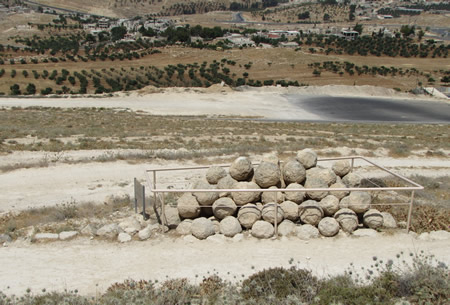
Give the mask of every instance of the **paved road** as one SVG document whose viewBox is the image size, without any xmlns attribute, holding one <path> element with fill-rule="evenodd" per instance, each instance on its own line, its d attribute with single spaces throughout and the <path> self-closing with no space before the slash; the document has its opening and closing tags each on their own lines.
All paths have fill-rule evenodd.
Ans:
<svg viewBox="0 0 450 305">
<path fill-rule="evenodd" d="M 236 12 L 238 13 L 233 13 L 232 21 L 230 22 L 240 23 L 244 23 L 246 22 L 244 18 L 243 17 L 241 12 Z"/>
<path fill-rule="evenodd" d="M 374 98 L 346 97 L 311 97 L 307 98 L 294 95 L 287 95 L 289 101 L 298 107 L 317 115 L 327 121 L 353 121 L 376 122 L 406 122 L 429 123 L 450 123 L 450 102 L 419 101 L 413 100 L 405 100 Z"/>
</svg>

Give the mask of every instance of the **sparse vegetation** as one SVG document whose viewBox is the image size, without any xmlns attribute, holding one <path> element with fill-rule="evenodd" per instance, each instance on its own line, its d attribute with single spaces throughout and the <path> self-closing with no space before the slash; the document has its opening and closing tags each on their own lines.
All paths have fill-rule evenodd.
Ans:
<svg viewBox="0 0 450 305">
<path fill-rule="evenodd" d="M 206 119 L 202 117 L 191 118 L 164 116 L 151 116 L 144 114 L 99 108 L 63 109 L 33 107 L 25 108 L 0 109 L 0 138 L 5 139 L 0 146 L 0 151 L 28 150 L 35 151 L 60 151 L 74 149 L 94 149 L 135 148 L 148 150 L 150 155 L 160 149 L 174 149 L 185 148 L 184 156 L 217 155 L 224 153 L 239 153 L 273 151 L 295 151 L 306 146 L 318 149 L 337 145 L 374 150 L 381 146 L 388 148 L 393 156 L 408 153 L 417 149 L 423 149 L 436 152 L 449 149 L 449 144 L 441 125 L 414 125 L 414 129 L 408 124 L 338 124 L 338 130 L 335 124 L 289 122 L 261 122 L 237 120 Z M 26 138 L 27 136 L 36 137 L 37 141 L 29 142 L 18 141 L 8 144 L 9 139 Z M 49 141 L 44 139 L 57 139 L 70 137 L 70 141 Z M 266 142 L 261 143 L 255 133 L 266 138 Z M 229 134 L 229 128 L 233 128 L 233 135 Z M 327 139 L 321 134 L 328 134 Z"/>
<path fill-rule="evenodd" d="M 111 285 L 105 293 L 94 298 L 83 296 L 76 291 L 35 293 L 28 289 L 23 297 L 8 296 L 0 291 L 0 299 L 3 304 L 53 304 L 65 302 L 71 304 L 121 304 L 130 301 L 134 304 L 269 304 L 279 303 L 294 304 L 299 303 L 321 305 L 337 303 L 350 304 L 392 304 L 400 300 L 406 300 L 415 304 L 429 304 L 444 305 L 450 297 L 450 280 L 448 267 L 435 259 L 422 253 L 410 253 L 410 259 L 406 262 L 404 253 L 399 253 L 396 258 L 383 262 L 374 257 L 374 264 L 366 268 L 364 274 L 357 272 L 351 267 L 343 274 L 317 279 L 311 275 L 311 271 L 294 266 L 289 268 L 270 268 L 251 275 L 241 283 L 234 283 L 223 280 L 216 274 L 203 279 L 199 284 L 192 284 L 186 278 L 170 279 L 160 283 L 145 280 L 135 281 L 130 279 Z"/>
</svg>

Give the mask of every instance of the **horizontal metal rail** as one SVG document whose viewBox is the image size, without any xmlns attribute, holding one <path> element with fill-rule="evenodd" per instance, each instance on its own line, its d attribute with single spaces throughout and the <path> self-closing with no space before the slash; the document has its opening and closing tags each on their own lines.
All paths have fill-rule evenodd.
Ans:
<svg viewBox="0 0 450 305">
<path fill-rule="evenodd" d="M 149 186 L 152 192 L 182 193 L 183 192 L 281 192 L 279 191 L 288 192 L 300 192 L 323 191 L 385 191 L 408 190 L 422 190 L 425 188 L 417 183 L 407 178 L 369 160 L 362 156 L 350 156 L 346 157 L 322 158 L 317 160 L 318 162 L 327 161 L 331 161 L 351 159 L 361 159 L 386 172 L 412 185 L 411 187 L 406 186 L 402 187 L 375 187 L 353 188 L 312 188 L 290 189 L 158 189 L 149 183 Z M 147 179 L 149 179 L 148 172 L 178 171 L 183 170 L 190 170 L 207 169 L 211 166 L 194 166 L 190 167 L 160 168 L 150 169 L 146 170 Z M 214 165 L 220 167 L 230 167 L 229 163 L 228 164 Z M 254 165 L 258 165 L 260 163 L 251 163 Z"/>
<path fill-rule="evenodd" d="M 318 158 L 317 162 L 344 160 L 351 160 L 351 171 L 354 167 L 354 161 L 358 159 L 362 160 L 413 186 L 389 187 L 369 187 L 321 188 L 271 189 L 174 189 L 164 189 L 156 187 L 157 172 L 161 172 L 191 170 L 209 169 L 212 166 L 196 166 L 182 167 L 160 168 L 153 168 L 145 171 L 148 185 L 156 203 L 157 199 L 157 194 L 161 194 L 162 212 L 162 224 L 165 224 L 164 199 L 164 193 L 218 193 L 225 192 L 229 193 L 238 192 L 256 192 L 260 193 L 271 192 L 300 192 L 304 193 L 309 192 L 336 192 L 367 191 L 371 192 L 378 191 L 411 191 L 410 201 L 405 203 L 384 203 L 372 204 L 373 206 L 390 205 L 409 205 L 409 210 L 407 224 L 407 231 L 409 231 L 411 220 L 412 209 L 414 198 L 414 192 L 417 190 L 424 190 L 423 186 L 370 160 L 362 156 L 349 156 L 345 157 Z M 213 165 L 226 168 L 231 166 L 230 164 Z M 277 225 L 275 221 L 275 231 L 277 235 Z M 153 179 L 150 178 L 149 172 L 152 172 Z M 258 166 L 261 163 L 251 163 Z M 211 205 L 201 207 L 211 207 Z"/>
</svg>

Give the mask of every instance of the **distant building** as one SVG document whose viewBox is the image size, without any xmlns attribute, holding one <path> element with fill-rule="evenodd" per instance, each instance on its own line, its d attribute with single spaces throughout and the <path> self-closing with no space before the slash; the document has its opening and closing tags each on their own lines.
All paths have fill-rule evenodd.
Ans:
<svg viewBox="0 0 450 305">
<path fill-rule="evenodd" d="M 279 45 L 280 47 L 285 48 L 297 48 L 299 46 L 297 42 L 293 42 L 293 41 L 291 42 L 281 42 Z"/>
<path fill-rule="evenodd" d="M 43 8 L 42 13 L 47 14 L 56 14 L 56 11 L 53 9 L 47 8 Z"/>
<path fill-rule="evenodd" d="M 406 12 L 416 13 L 421 14 L 419 13 L 423 12 L 423 9 L 414 9 L 403 7 L 397 7 L 396 10 Z"/>
<path fill-rule="evenodd" d="M 244 36 L 240 34 L 232 34 L 230 35 L 223 36 L 225 37 L 223 38 L 231 42 L 233 45 L 238 47 L 246 45 L 247 46 L 255 46 L 255 45 L 254 41 L 249 38 Z"/>
<path fill-rule="evenodd" d="M 359 37 L 359 32 L 354 31 L 350 30 L 342 30 L 341 33 L 341 37 L 343 37 L 348 40 L 354 40 Z"/>
<path fill-rule="evenodd" d="M 110 25 L 109 19 L 105 18 L 101 18 L 98 22 L 97 25 L 98 23 L 98 28 L 104 29 L 108 29 Z"/>
</svg>

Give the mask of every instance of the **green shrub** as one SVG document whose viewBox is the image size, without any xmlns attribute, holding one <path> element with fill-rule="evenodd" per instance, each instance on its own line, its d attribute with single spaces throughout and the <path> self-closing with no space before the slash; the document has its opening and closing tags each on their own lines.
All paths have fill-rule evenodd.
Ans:
<svg viewBox="0 0 450 305">
<path fill-rule="evenodd" d="M 443 263 L 438 261 L 432 256 L 426 256 L 422 254 L 414 255 L 412 265 L 403 269 L 398 280 L 399 290 L 399 294 L 418 304 L 448 304 L 448 300 L 450 300 L 450 277 L 449 268 Z"/>
<path fill-rule="evenodd" d="M 259 301 L 264 301 L 271 297 L 275 297 L 277 299 L 283 299 L 289 296 L 295 296 L 303 302 L 311 302 L 316 294 L 318 286 L 318 281 L 316 277 L 311 274 L 311 271 L 292 267 L 288 269 L 278 267 L 267 269 L 252 275 L 250 277 L 243 281 L 241 293 L 245 299 L 253 299 Z"/>
</svg>

